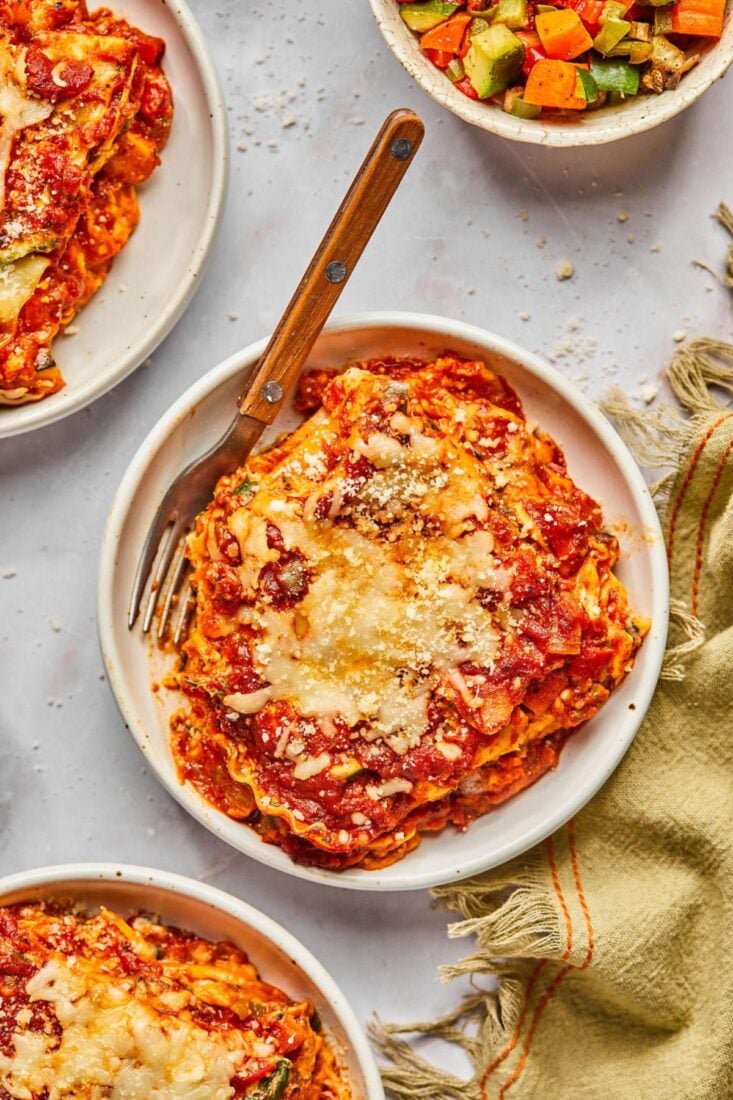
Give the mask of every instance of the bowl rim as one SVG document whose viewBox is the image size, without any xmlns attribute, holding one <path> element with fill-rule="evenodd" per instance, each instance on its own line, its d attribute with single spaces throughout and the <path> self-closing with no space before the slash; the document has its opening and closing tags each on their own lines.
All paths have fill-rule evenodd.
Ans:
<svg viewBox="0 0 733 1100">
<path fill-rule="evenodd" d="M 7 895 L 46 886 L 56 887 L 66 882 L 92 885 L 122 882 L 145 890 L 150 887 L 161 888 L 175 895 L 191 898 L 236 919 L 244 928 L 257 932 L 274 945 L 311 980 L 340 1023 L 363 1077 L 369 1100 L 382 1100 L 384 1093 L 377 1064 L 365 1033 L 345 995 L 323 965 L 299 939 L 268 915 L 240 898 L 219 888 L 174 872 L 134 864 L 102 862 L 50 865 L 3 876 L 0 880 L 0 907 Z"/>
<path fill-rule="evenodd" d="M 626 713 L 625 734 L 608 754 L 610 766 L 591 774 L 574 790 L 574 795 L 519 838 L 497 845 L 492 855 L 461 860 L 459 870 L 409 872 L 409 854 L 395 866 L 401 869 L 385 879 L 384 872 L 353 869 L 339 872 L 297 864 L 284 854 L 284 863 L 244 825 L 232 821 L 210 805 L 190 785 L 180 783 L 172 768 L 164 775 L 145 751 L 145 727 L 127 698 L 113 614 L 117 550 L 123 528 L 150 461 L 171 434 L 190 416 L 190 409 L 232 375 L 258 359 L 268 342 L 265 337 L 224 360 L 188 388 L 155 424 L 131 460 L 114 497 L 102 538 L 97 594 L 97 630 L 106 674 L 125 725 L 160 783 L 202 825 L 243 854 L 287 874 L 341 889 L 395 891 L 422 889 L 460 880 L 502 865 L 548 837 L 588 803 L 619 765 L 639 729 L 655 690 L 663 662 L 669 617 L 669 583 L 666 551 L 661 525 L 651 493 L 634 458 L 611 424 L 570 381 L 535 354 L 478 326 L 436 315 L 399 311 L 370 311 L 334 317 L 324 327 L 324 333 L 344 333 L 377 328 L 415 329 L 432 336 L 444 336 L 472 343 L 510 359 L 561 396 L 592 429 L 616 463 L 638 509 L 644 529 L 652 536 L 644 542 L 655 574 L 655 600 L 650 614 L 655 628 L 646 640 L 643 678 L 636 683 L 636 710 Z M 242 844 L 233 841 L 226 826 L 239 824 Z M 127 633 L 126 621 L 119 629 Z"/>
<path fill-rule="evenodd" d="M 173 0 L 165 5 L 175 21 L 190 52 L 200 79 L 209 118 L 212 141 L 212 166 L 211 183 L 201 231 L 189 260 L 166 306 L 132 354 L 128 353 L 101 375 L 95 375 L 72 394 L 64 396 L 61 401 L 53 401 L 57 394 L 34 403 L 17 406 L 26 413 L 22 423 L 13 423 L 13 408 L 0 409 L 0 439 L 26 433 L 59 421 L 79 411 L 106 394 L 137 369 L 160 345 L 186 310 L 201 283 L 223 213 L 227 192 L 230 167 L 230 142 L 226 106 L 216 69 L 204 35 L 186 0 Z"/>
<path fill-rule="evenodd" d="M 707 50 L 712 53 L 716 45 L 722 47 L 707 79 L 694 89 L 682 81 L 677 89 L 655 98 L 647 97 L 652 108 L 639 122 L 625 126 L 621 124 L 627 104 L 612 108 L 603 108 L 593 115 L 608 121 L 605 126 L 584 127 L 580 124 L 563 125 L 559 124 L 546 125 L 539 120 L 518 119 L 491 105 L 473 101 L 454 89 L 447 79 L 445 89 L 438 92 L 431 87 L 426 74 L 431 63 L 414 52 L 408 43 L 415 38 L 405 25 L 403 34 L 393 33 L 387 22 L 389 8 L 396 0 L 369 0 L 372 13 L 386 43 L 408 73 L 433 100 L 470 124 L 510 140 L 550 147 L 574 147 L 606 144 L 643 133 L 671 119 L 695 102 L 718 80 L 722 78 L 733 61 L 733 37 L 730 45 L 721 39 Z M 733 23 L 733 8 L 728 18 Z"/>
</svg>

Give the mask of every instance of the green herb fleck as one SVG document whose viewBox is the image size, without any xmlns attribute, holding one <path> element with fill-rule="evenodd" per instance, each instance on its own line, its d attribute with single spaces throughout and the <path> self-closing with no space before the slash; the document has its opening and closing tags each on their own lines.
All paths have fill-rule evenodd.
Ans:
<svg viewBox="0 0 733 1100">
<path fill-rule="evenodd" d="M 234 490 L 234 495 L 240 495 L 245 494 L 254 495 L 256 489 L 256 485 L 246 477 Z"/>
</svg>

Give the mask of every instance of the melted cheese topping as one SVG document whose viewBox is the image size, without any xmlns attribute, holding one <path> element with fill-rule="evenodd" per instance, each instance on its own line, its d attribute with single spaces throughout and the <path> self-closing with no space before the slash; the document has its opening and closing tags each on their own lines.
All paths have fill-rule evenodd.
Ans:
<svg viewBox="0 0 733 1100">
<path fill-rule="evenodd" d="M 290 699 L 305 716 L 342 716 L 352 727 L 366 717 L 374 722 L 374 735 L 405 735 L 408 741 L 423 734 L 427 726 L 427 695 L 456 664 L 466 660 L 490 667 L 496 652 L 496 634 L 490 613 L 474 600 L 477 591 L 498 569 L 489 552 L 492 540 L 488 532 L 473 532 L 457 542 L 416 543 L 408 560 L 399 560 L 399 548 L 378 544 L 355 531 L 293 523 L 288 534 L 296 546 L 309 542 L 309 560 L 320 568 L 297 612 L 260 608 L 248 618 L 261 634 L 253 649 L 257 671 L 269 684 L 267 699 Z"/>
<path fill-rule="evenodd" d="M 353 862 L 373 848 L 404 848 L 415 835 L 420 807 L 494 791 L 499 772 L 507 789 L 517 788 L 523 765 L 508 766 L 507 757 L 529 757 L 533 742 L 573 728 L 592 715 L 627 668 L 644 627 L 634 623 L 622 587 L 611 572 L 619 549 L 602 530 L 600 510 L 569 478 L 558 446 L 525 421 L 517 396 L 483 364 L 448 355 L 432 364 L 394 364 L 396 378 L 378 361 L 375 371 L 352 366 L 323 386 L 322 406 L 293 433 L 222 481 L 189 540 L 198 604 L 178 684 L 192 695 L 193 708 L 174 717 L 174 743 L 183 774 L 199 780 L 211 752 L 212 770 L 250 788 L 263 819 L 256 826 L 281 843 L 288 829 L 300 841 Z M 310 862 L 320 858 L 304 845 L 295 849 Z M 206 797 L 215 796 L 219 777 L 205 784 Z"/>
<path fill-rule="evenodd" d="M 221 1034 L 210 1033 L 186 1020 L 178 1020 L 173 1016 L 163 1016 L 141 1003 L 127 989 L 100 982 L 83 962 L 53 958 L 27 984 L 30 1002 L 42 1000 L 52 1004 L 63 1031 L 60 1043 L 52 1036 L 28 1030 L 14 1035 L 15 1056 L 7 1058 L 0 1055 L 0 1083 L 14 1100 L 29 1100 L 45 1090 L 49 1100 L 77 1097 L 108 1096 L 115 1100 L 229 1100 L 235 1093 L 230 1081 L 242 1059 L 242 1051 L 232 1050 Z"/>
<path fill-rule="evenodd" d="M 262 982 L 246 956 L 230 943 L 216 944 L 137 916 L 131 923 L 105 908 L 93 915 L 53 908 L 42 904 L 10 906 L 0 912 L 0 957 L 22 959 L 22 967 L 4 971 L 0 991 L 0 1094 L 16 1100 L 102 1100 L 229 1100 L 236 1096 L 333 1096 L 335 1100 L 349 1100 L 350 1089 L 325 1040 L 313 1030 L 313 1005 L 291 1000 L 281 991 Z"/>
</svg>

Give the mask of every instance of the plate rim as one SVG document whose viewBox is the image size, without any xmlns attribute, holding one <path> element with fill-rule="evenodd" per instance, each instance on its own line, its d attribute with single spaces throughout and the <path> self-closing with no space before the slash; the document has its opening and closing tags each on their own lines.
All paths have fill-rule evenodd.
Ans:
<svg viewBox="0 0 733 1100">
<path fill-rule="evenodd" d="M 409 855 L 398 864 L 403 874 L 386 879 L 382 871 L 361 871 L 357 868 L 339 872 L 297 864 L 279 849 L 258 840 L 259 846 L 246 844 L 252 834 L 244 825 L 245 846 L 233 842 L 223 825 L 231 821 L 209 804 L 189 785 L 179 783 L 172 772 L 163 776 L 145 751 L 145 729 L 127 699 L 120 671 L 124 664 L 117 647 L 113 611 L 117 551 L 122 528 L 153 456 L 197 403 L 248 362 L 255 362 L 266 346 L 267 338 L 254 342 L 224 360 L 193 383 L 158 420 L 132 458 L 114 496 L 102 537 L 97 592 L 97 630 L 106 676 L 124 723 L 156 778 L 172 797 L 203 826 L 243 855 L 291 876 L 341 889 L 398 892 L 423 889 L 456 882 L 500 866 L 529 850 L 561 827 L 590 801 L 623 760 L 644 718 L 658 682 L 664 656 L 669 619 L 669 580 L 666 551 L 661 523 L 649 489 L 632 454 L 612 425 L 572 382 L 534 353 L 482 327 L 436 315 L 402 311 L 366 311 L 331 318 L 323 332 L 346 332 L 367 328 L 415 328 L 431 335 L 448 335 L 495 350 L 544 382 L 574 408 L 600 438 L 616 462 L 638 508 L 644 528 L 653 534 L 647 545 L 656 581 L 651 631 L 644 644 L 649 662 L 635 694 L 636 709 L 627 715 L 625 736 L 609 752 L 610 766 L 591 775 L 568 802 L 560 804 L 541 823 L 511 841 L 497 847 L 490 859 L 478 855 L 462 862 L 450 872 L 407 872 Z"/>
<path fill-rule="evenodd" d="M 184 272 L 159 319 L 139 345 L 136 352 L 121 359 L 121 364 L 102 377 L 96 375 L 74 395 L 55 400 L 63 390 L 37 402 L 20 405 L 17 409 L 30 410 L 22 423 L 12 423 L 12 408 L 0 408 L 0 439 L 11 438 L 55 423 L 81 410 L 108 393 L 142 365 L 167 337 L 190 304 L 201 283 L 224 211 L 230 175 L 230 141 L 226 104 L 215 65 L 203 32 L 186 0 L 162 1 L 177 24 L 194 61 L 200 79 L 209 117 L 212 140 L 212 169 L 211 184 L 201 231 Z"/>
<path fill-rule="evenodd" d="M 143 865 L 105 862 L 72 862 L 33 868 L 0 877 L 0 906 L 4 905 L 4 896 L 45 886 L 57 886 L 67 882 L 82 882 L 91 886 L 100 883 L 124 883 L 144 889 L 151 887 L 164 889 L 175 895 L 194 899 L 239 921 L 245 929 L 257 932 L 276 947 L 313 982 L 342 1026 L 364 1079 L 368 1100 L 381 1100 L 384 1096 L 377 1064 L 363 1028 L 349 1000 L 325 966 L 299 938 L 268 914 L 231 892 L 179 873 Z"/>
</svg>

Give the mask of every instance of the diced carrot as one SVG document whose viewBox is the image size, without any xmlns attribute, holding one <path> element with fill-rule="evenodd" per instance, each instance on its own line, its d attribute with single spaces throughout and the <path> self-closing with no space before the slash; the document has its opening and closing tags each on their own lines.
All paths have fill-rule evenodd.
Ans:
<svg viewBox="0 0 733 1100">
<path fill-rule="evenodd" d="M 539 13 L 536 18 L 536 29 L 541 41 L 543 48 L 550 59 L 569 61 L 579 56 L 592 46 L 593 40 L 584 26 L 577 12 L 571 9 Z"/>
<path fill-rule="evenodd" d="M 423 50 L 433 50 L 449 52 L 453 54 L 457 53 L 462 45 L 465 28 L 471 22 L 472 16 L 466 13 L 456 13 L 446 21 L 427 31 L 420 37 L 420 45 Z"/>
<path fill-rule="evenodd" d="M 545 107 L 583 109 L 587 106 L 587 101 L 576 96 L 577 67 L 569 62 L 555 59 L 544 59 L 536 62 L 528 75 L 523 98 L 528 103 Z"/>
<path fill-rule="evenodd" d="M 725 7 L 725 0 L 679 0 L 672 6 L 672 29 L 674 33 L 694 35 L 709 37 L 720 37 L 722 33 Z"/>
</svg>

